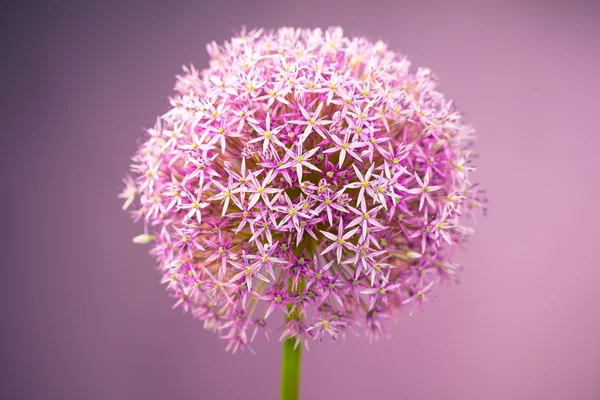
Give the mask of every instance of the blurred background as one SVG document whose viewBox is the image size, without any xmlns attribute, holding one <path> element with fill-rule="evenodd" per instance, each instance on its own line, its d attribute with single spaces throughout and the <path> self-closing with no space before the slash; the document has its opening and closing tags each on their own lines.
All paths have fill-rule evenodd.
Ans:
<svg viewBox="0 0 600 400">
<path fill-rule="evenodd" d="M 323 27 L 340 24 L 348 35 L 358 34 L 388 42 L 391 48 L 406 54 L 415 66 L 429 66 L 441 79 L 441 90 L 454 99 L 478 132 L 476 180 L 488 189 L 490 216 L 479 219 L 475 234 L 457 260 L 466 266 L 459 285 L 437 290 L 438 300 L 416 316 L 400 315 L 390 338 L 370 345 L 364 337 L 315 344 L 303 357 L 302 399 L 561 399 L 596 400 L 600 398 L 600 266 L 594 252 L 598 243 L 598 148 L 600 144 L 599 121 L 600 4 L 592 1 L 439 2 L 427 1 L 266 1 L 221 0 L 188 2 L 20 2 L 3 6 L 1 27 L 2 59 L 2 107 L 1 164 L 3 224 L 2 254 L 0 399 L 275 399 L 278 395 L 281 343 L 257 340 L 256 355 L 224 353 L 225 342 L 203 330 L 202 324 L 172 307 L 146 247 L 131 244 L 143 225 L 133 225 L 116 198 L 140 134 L 168 107 L 166 101 L 182 64 L 208 65 L 205 42 L 227 40 L 241 27 Z"/>
</svg>

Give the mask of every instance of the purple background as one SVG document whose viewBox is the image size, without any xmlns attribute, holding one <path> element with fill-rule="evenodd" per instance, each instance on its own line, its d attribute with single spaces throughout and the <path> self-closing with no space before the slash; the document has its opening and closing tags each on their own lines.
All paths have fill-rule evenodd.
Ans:
<svg viewBox="0 0 600 400">
<path fill-rule="evenodd" d="M 143 127 L 151 125 L 158 114 L 166 110 L 166 98 L 183 63 L 207 66 L 206 41 L 223 42 L 244 24 L 250 27 L 343 25 L 346 34 L 363 34 L 407 54 L 416 66 L 429 66 L 441 77 L 441 89 L 454 99 L 478 132 L 478 179 L 488 190 L 491 201 L 489 218 L 480 218 L 476 233 L 458 260 L 467 266 L 459 286 L 438 290 L 438 300 L 425 311 L 410 318 L 404 313 L 392 330 L 392 339 L 370 345 L 363 337 L 314 345 L 304 358 L 302 388 L 303 399 L 600 399 L 600 268 L 595 252 L 598 241 L 598 189 L 600 6 L 594 2 L 434 3 L 429 1 L 387 2 L 370 0 L 274 2 L 219 1 L 140 3 L 37 6 L 4 9 L 2 73 L 2 202 L 5 212 L 2 243 L 2 342 L 0 399 L 275 399 L 278 394 L 280 343 L 257 341 L 257 355 L 224 353 L 224 343 L 187 315 L 174 311 L 145 248 L 130 241 L 143 227 L 131 223 L 116 196 Z"/>
</svg>

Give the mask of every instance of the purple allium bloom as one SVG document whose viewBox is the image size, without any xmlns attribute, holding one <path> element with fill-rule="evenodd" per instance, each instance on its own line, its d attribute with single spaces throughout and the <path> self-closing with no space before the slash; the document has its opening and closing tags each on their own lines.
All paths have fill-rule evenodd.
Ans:
<svg viewBox="0 0 600 400">
<path fill-rule="evenodd" d="M 344 38 L 341 28 L 307 30 L 284 28 L 274 32 L 244 31 L 222 46 L 209 43 L 210 68 L 200 71 L 191 66 L 178 75 L 170 110 L 159 118 L 133 157 L 132 173 L 120 195 L 136 220 L 144 220 L 145 230 L 133 242 L 154 244 L 151 254 L 157 259 L 168 291 L 175 297 L 175 306 L 190 312 L 227 341 L 227 350 L 246 349 L 259 330 L 269 333 L 268 320 L 277 311 L 287 314 L 285 325 L 279 327 L 281 338 L 295 338 L 299 344 L 313 338 L 345 336 L 345 331 L 362 325 L 370 339 L 388 335 L 385 326 L 396 311 L 404 307 L 413 310 L 427 301 L 434 284 L 457 274 L 459 267 L 451 261 L 452 250 L 472 231 L 458 220 L 468 211 L 485 207 L 481 191 L 469 181 L 474 130 L 465 123 L 453 103 L 436 90 L 436 79 L 428 68 L 411 71 L 407 58 L 388 50 L 383 42 L 372 43 L 362 37 Z"/>
</svg>

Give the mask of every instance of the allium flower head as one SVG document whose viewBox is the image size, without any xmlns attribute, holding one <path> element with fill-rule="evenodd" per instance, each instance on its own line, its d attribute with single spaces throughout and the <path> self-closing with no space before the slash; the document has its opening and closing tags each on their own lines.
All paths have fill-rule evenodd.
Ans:
<svg viewBox="0 0 600 400">
<path fill-rule="evenodd" d="M 184 308 L 228 341 L 228 350 L 245 349 L 259 331 L 279 330 L 282 339 L 295 337 L 298 343 L 327 336 L 335 338 L 361 325 L 371 339 L 380 337 L 393 314 L 404 307 L 413 310 L 429 300 L 433 285 L 456 274 L 458 266 L 451 261 L 452 251 L 471 230 L 459 222 L 461 214 L 484 206 L 480 191 L 469 180 L 473 132 L 452 103 L 436 90 L 436 79 L 428 68 L 412 71 L 406 58 L 362 37 L 346 38 L 340 28 L 308 30 L 282 28 L 275 32 L 244 31 L 222 46 L 209 43 L 210 68 L 200 71 L 191 66 L 178 76 L 170 110 L 156 120 L 133 158 L 133 179 L 127 177 L 122 195 L 126 208 L 133 206 L 134 219 L 144 221 L 145 231 L 133 241 L 153 244 L 151 254 L 157 259 L 167 289 L 175 299 L 174 306 Z M 283 326 L 271 327 L 268 321 L 278 311 L 287 315 Z"/>
</svg>

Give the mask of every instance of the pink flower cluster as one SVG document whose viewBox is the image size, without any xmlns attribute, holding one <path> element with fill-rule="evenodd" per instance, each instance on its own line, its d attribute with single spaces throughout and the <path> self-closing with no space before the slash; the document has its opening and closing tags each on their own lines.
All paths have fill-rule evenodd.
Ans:
<svg viewBox="0 0 600 400">
<path fill-rule="evenodd" d="M 280 338 L 296 338 L 297 344 L 328 335 L 335 338 L 362 325 L 370 340 L 386 333 L 385 325 L 395 311 L 404 307 L 416 309 L 429 299 L 434 284 L 456 275 L 458 267 L 451 260 L 451 252 L 472 229 L 458 223 L 460 216 L 469 210 L 485 207 L 481 192 L 468 178 L 474 133 L 449 100 L 436 90 L 436 79 L 428 68 L 411 72 L 409 62 L 381 42 L 373 43 L 361 37 L 346 38 L 340 28 L 308 30 L 284 28 L 274 32 L 244 31 L 222 46 L 209 43 L 210 67 L 202 71 L 185 67 L 175 86 L 175 94 L 170 100 L 171 109 L 157 120 L 133 158 L 132 172 L 121 195 L 127 208 L 133 206 L 134 219 L 145 221 L 145 232 L 133 241 L 154 244 L 151 253 L 158 261 L 167 288 L 176 300 L 174 305 L 187 310 L 228 341 L 227 350 L 246 349 L 258 331 L 269 332 L 267 320 L 276 309 L 286 314 Z"/>
</svg>

